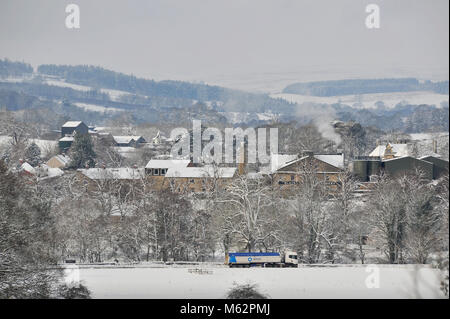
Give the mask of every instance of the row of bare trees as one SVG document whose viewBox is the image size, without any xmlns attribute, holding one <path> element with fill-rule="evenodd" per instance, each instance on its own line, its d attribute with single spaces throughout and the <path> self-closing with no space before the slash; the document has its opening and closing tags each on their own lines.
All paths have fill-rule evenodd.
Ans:
<svg viewBox="0 0 450 319">
<path fill-rule="evenodd" d="M 396 178 L 381 176 L 369 194 L 359 195 L 356 191 L 358 183 L 348 171 L 337 174 L 337 180 L 330 181 L 312 166 L 304 166 L 298 170 L 295 183 L 290 184 L 289 197 L 281 184 L 260 175 L 244 174 L 234 178 L 229 183 L 213 182 L 219 176 L 210 176 L 207 184 L 211 186 L 202 194 L 189 192 L 182 194 L 169 190 L 159 190 L 152 180 L 144 177 L 125 182 L 112 176 L 90 180 L 69 174 L 53 180 L 46 180 L 49 196 L 52 200 L 51 211 L 56 221 L 56 234 L 54 238 L 54 246 L 61 260 L 68 258 L 76 258 L 83 262 L 99 262 L 117 259 L 130 261 L 171 260 L 210 260 L 231 250 L 248 251 L 281 251 L 287 249 L 297 251 L 301 262 L 308 263 L 366 263 L 368 243 L 385 254 L 385 258 L 380 258 L 379 262 L 400 263 L 428 263 L 433 253 L 448 249 L 448 187 L 445 182 L 433 183 L 423 179 L 420 173 Z"/>
</svg>

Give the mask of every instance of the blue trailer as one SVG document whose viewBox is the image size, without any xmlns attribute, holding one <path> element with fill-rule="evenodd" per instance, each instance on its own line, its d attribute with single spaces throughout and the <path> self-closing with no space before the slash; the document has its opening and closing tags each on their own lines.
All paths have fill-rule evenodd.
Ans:
<svg viewBox="0 0 450 319">
<path fill-rule="evenodd" d="M 232 252 L 227 255 L 226 259 L 226 263 L 231 267 L 250 267 L 254 266 L 267 267 L 298 267 L 298 258 L 296 252 L 286 252 L 282 254 L 274 252 L 260 253 L 255 252 L 253 253 Z"/>
</svg>

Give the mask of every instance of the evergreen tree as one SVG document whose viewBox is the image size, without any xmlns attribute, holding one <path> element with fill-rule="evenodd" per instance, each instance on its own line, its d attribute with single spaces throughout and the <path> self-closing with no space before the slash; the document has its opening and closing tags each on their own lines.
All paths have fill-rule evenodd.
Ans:
<svg viewBox="0 0 450 319">
<path fill-rule="evenodd" d="M 55 290 L 60 281 L 62 273 L 58 271 L 51 271 L 48 266 L 56 263 L 56 257 L 52 248 L 52 242 L 54 242 L 54 220 L 50 215 L 50 203 L 46 194 L 36 187 L 31 187 L 18 176 L 9 171 L 4 162 L 0 160 L 0 299 L 33 298 L 48 298 L 56 295 Z"/>
<path fill-rule="evenodd" d="M 25 159 L 32 167 L 38 166 L 41 160 L 41 151 L 38 145 L 33 142 L 25 149 Z"/>
<path fill-rule="evenodd" d="M 95 161 L 96 155 L 94 151 L 93 144 L 92 140 L 89 134 L 75 134 L 74 140 L 72 145 L 70 149 L 70 155 L 72 159 L 71 164 L 70 162 L 70 167 L 75 168 L 85 168 L 86 166 L 91 167 L 95 167 Z"/>
</svg>

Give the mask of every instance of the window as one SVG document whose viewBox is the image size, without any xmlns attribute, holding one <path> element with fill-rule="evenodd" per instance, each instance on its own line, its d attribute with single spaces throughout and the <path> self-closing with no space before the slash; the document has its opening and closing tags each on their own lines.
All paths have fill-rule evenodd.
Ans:
<svg viewBox="0 0 450 319">
<path fill-rule="evenodd" d="M 295 180 L 295 176 L 293 175 L 290 176 L 292 182 L 293 181 Z"/>
<path fill-rule="evenodd" d="M 195 180 L 194 179 L 190 179 L 189 183 L 190 182 L 192 184 L 196 183 L 195 182 Z"/>
<path fill-rule="evenodd" d="M 153 169 L 153 175 L 157 175 L 156 176 L 160 175 L 160 170 L 158 169 Z"/>
<path fill-rule="evenodd" d="M 291 259 L 296 259 L 299 257 L 296 255 L 289 255 L 288 257 Z"/>
<path fill-rule="evenodd" d="M 161 175 L 165 175 L 167 171 L 167 169 L 161 169 Z"/>
</svg>

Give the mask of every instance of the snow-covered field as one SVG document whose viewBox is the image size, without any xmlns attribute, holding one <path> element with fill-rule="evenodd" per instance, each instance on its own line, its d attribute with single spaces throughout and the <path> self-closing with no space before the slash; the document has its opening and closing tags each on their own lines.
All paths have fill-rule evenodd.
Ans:
<svg viewBox="0 0 450 319">
<path fill-rule="evenodd" d="M 299 104 L 311 102 L 315 103 L 330 104 L 339 103 L 358 108 L 363 108 L 368 109 L 373 108 L 377 108 L 376 103 L 380 101 L 383 102 L 386 107 L 391 108 L 395 107 L 398 103 L 415 105 L 426 104 L 435 105 L 436 107 L 440 107 L 442 102 L 449 102 L 449 95 L 437 94 L 437 93 L 421 91 L 416 91 L 412 92 L 398 92 L 371 94 L 349 95 L 342 96 L 322 97 L 293 94 L 286 94 L 282 93 L 276 94 L 272 94 L 271 97 L 284 99 L 290 102 Z"/>
<path fill-rule="evenodd" d="M 236 124 L 253 120 L 268 121 L 270 121 L 276 118 L 277 116 L 276 114 L 268 112 L 262 113 L 236 112 L 219 112 L 219 114 L 220 114 L 227 118 L 228 121 L 233 124 Z"/>
<path fill-rule="evenodd" d="M 87 111 L 102 112 L 100 113 L 107 112 L 120 112 L 124 111 L 123 109 L 108 107 L 106 107 L 98 105 L 83 103 L 74 103 L 76 106 L 82 108 Z"/>
<path fill-rule="evenodd" d="M 237 284 L 248 283 L 254 283 L 258 285 L 258 289 L 272 298 L 291 298 L 295 299 L 306 298 L 443 298 L 440 288 L 439 271 L 428 267 L 418 266 L 409 266 L 379 265 L 378 270 L 368 272 L 367 267 L 359 266 L 337 266 L 286 268 L 271 268 L 231 269 L 223 267 L 211 267 L 207 268 L 212 274 L 201 274 L 190 272 L 189 269 L 197 266 L 158 268 L 90 268 L 80 269 L 80 279 L 91 290 L 94 298 L 224 298 L 228 290 Z M 366 281 L 373 284 L 377 281 L 370 281 L 379 270 L 379 287 L 368 288 Z"/>
<path fill-rule="evenodd" d="M 45 83 L 49 85 L 69 88 L 80 91 L 90 91 L 91 89 L 91 87 L 87 86 L 74 84 L 65 82 L 64 81 L 51 79 L 52 80 L 45 80 Z"/>
</svg>

